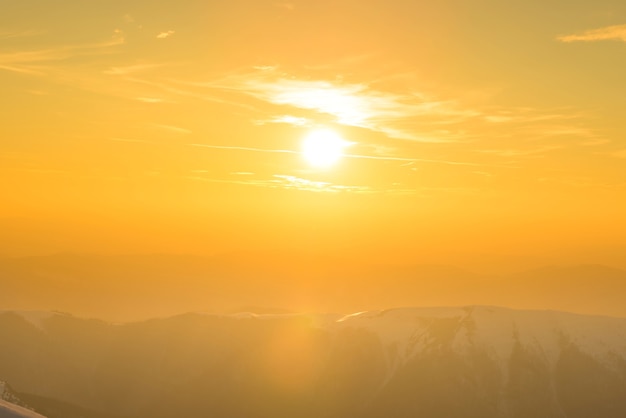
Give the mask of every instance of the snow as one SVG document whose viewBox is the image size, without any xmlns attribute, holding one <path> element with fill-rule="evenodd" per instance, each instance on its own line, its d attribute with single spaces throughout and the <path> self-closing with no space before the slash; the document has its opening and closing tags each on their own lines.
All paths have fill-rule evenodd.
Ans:
<svg viewBox="0 0 626 418">
<path fill-rule="evenodd" d="M 522 310 L 485 306 L 453 307 L 403 308 L 385 310 L 357 312 L 349 315 L 296 313 L 262 314 L 247 312 L 228 314 L 197 314 L 211 317 L 229 319 L 234 322 L 303 319 L 310 320 L 307 326 L 321 329 L 338 336 L 348 331 L 347 343 L 354 343 L 350 336 L 357 330 L 368 332 L 367 340 L 373 337 L 375 344 L 374 356 L 378 356 L 378 343 L 386 366 L 379 389 L 387 385 L 404 366 L 411 367 L 410 361 L 421 355 L 437 354 L 441 349 L 449 350 L 462 361 L 472 362 L 476 354 L 489 357 L 493 366 L 499 369 L 498 377 L 503 388 L 507 384 L 510 372 L 515 373 L 513 353 L 520 349 L 530 355 L 526 358 L 532 361 L 543 370 L 554 372 L 565 350 L 573 348 L 589 356 L 608 369 L 623 372 L 626 359 L 626 318 L 581 315 L 554 311 Z M 44 329 L 46 321 L 58 313 L 34 311 L 12 311 L 39 329 Z M 33 418 L 42 416 L 3 401 L 0 405 L 0 418 Z M 0 380 L 0 398 L 5 390 L 4 384 Z M 557 396 L 553 392 L 554 403 L 558 405 Z M 505 411 L 507 406 L 504 402 L 500 407 Z M 19 408 L 23 414 L 19 415 L 14 408 Z M 549 373 L 549 379 L 554 379 L 554 373 Z"/>
<path fill-rule="evenodd" d="M 499 369 L 504 379 L 507 379 L 513 351 L 520 348 L 536 357 L 551 370 L 555 368 L 564 349 L 571 346 L 590 356 L 609 369 L 626 361 L 626 318 L 581 315 L 554 311 L 522 310 L 485 306 L 456 307 L 399 308 L 386 310 L 357 312 L 349 315 L 296 313 L 262 314 L 247 312 L 228 314 L 201 314 L 221 318 L 237 320 L 272 320 L 308 318 L 313 327 L 333 333 L 352 328 L 365 330 L 376 336 L 380 342 L 387 366 L 387 381 L 416 355 L 426 350 L 432 350 L 439 344 L 444 344 L 460 355 L 470 355 L 479 351 L 486 353 Z M 53 312 L 31 311 L 12 311 L 43 331 L 47 319 L 59 314 Z M 4 388 L 0 385 L 0 394 Z M 446 336 L 441 336 L 442 329 Z"/>
<path fill-rule="evenodd" d="M 44 416 L 37 413 L 28 409 L 18 406 L 3 400 L 0 400 L 0 418 L 45 418 Z"/>
<path fill-rule="evenodd" d="M 626 360 L 626 319 L 597 316 L 586 316 L 561 312 L 522 310 L 482 306 L 456 308 L 405 308 L 380 311 L 361 312 L 344 316 L 334 323 L 336 329 L 354 328 L 367 330 L 377 336 L 385 349 L 388 371 L 386 381 L 414 356 L 435 341 L 431 329 L 439 319 L 451 319 L 454 334 L 450 347 L 460 355 L 469 354 L 474 350 L 484 350 L 496 364 L 506 380 L 513 350 L 518 347 L 536 355 L 553 370 L 564 348 L 572 344 L 579 350 L 609 368 L 621 360 Z"/>
<path fill-rule="evenodd" d="M 553 311 L 523 310 L 486 306 L 470 306 L 466 307 L 446 307 L 400 308 L 385 310 L 359 312 L 346 315 L 293 313 L 283 314 L 259 314 L 248 312 L 229 314 L 211 314 L 217 317 L 244 320 L 265 320 L 309 317 L 312 326 L 338 333 L 349 328 L 366 330 L 378 338 L 383 349 L 387 366 L 386 382 L 392 378 L 396 371 L 408 363 L 414 356 L 438 343 L 437 328 L 447 319 L 445 327 L 452 332 L 451 340 L 446 343 L 459 355 L 469 355 L 478 350 L 486 353 L 496 364 L 505 380 L 507 379 L 512 355 L 516 347 L 535 355 L 552 371 L 556 365 L 564 348 L 571 343 L 582 352 L 591 356 L 605 366 L 610 367 L 620 358 L 626 360 L 626 319 L 572 314 Z"/>
<path fill-rule="evenodd" d="M 463 308 L 400 308 L 388 310 L 361 312 L 345 316 L 335 322 L 336 329 L 349 328 L 355 328 L 366 329 L 378 336 L 385 350 L 385 360 L 387 364 L 387 373 L 383 385 L 387 383 L 399 369 L 407 363 L 414 354 L 426 345 L 430 322 L 435 318 L 452 318 L 464 316 Z"/>
</svg>

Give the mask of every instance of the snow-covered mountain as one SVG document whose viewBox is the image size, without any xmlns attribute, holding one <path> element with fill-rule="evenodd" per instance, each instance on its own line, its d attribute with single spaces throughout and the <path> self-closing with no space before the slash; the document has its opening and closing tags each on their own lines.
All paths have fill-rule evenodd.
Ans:
<svg viewBox="0 0 626 418">
<path fill-rule="evenodd" d="M 370 345 L 379 347 L 377 355 L 361 355 L 361 364 L 384 360 L 376 381 L 382 381 L 364 416 L 381 416 L 393 410 L 392 416 L 473 416 L 492 417 L 527 416 L 626 416 L 626 319 L 577 315 L 546 311 L 523 311 L 489 307 L 466 307 L 468 308 L 400 309 L 351 315 L 338 321 L 344 341 L 335 344 L 353 352 L 352 334 L 361 333 L 363 338 L 375 339 Z M 377 374 L 372 367 L 369 373 Z"/>
<path fill-rule="evenodd" d="M 32 408 L 22 401 L 6 382 L 0 380 L 0 418 L 46 418 L 32 410 Z"/>
<path fill-rule="evenodd" d="M 263 315 L 244 313 L 229 315 L 195 314 L 117 325 L 58 314 L 15 312 L 0 312 L 0 375 L 12 382 L 17 391 L 37 401 L 52 399 L 80 409 L 85 417 L 276 417 L 490 417 L 626 417 L 626 318 L 590 316 L 551 311 L 527 311 L 481 306 L 455 308 L 407 308 L 351 314 Z"/>
<path fill-rule="evenodd" d="M 14 404 L 0 399 L 0 418 L 45 418 L 45 417 L 33 411 Z"/>
</svg>

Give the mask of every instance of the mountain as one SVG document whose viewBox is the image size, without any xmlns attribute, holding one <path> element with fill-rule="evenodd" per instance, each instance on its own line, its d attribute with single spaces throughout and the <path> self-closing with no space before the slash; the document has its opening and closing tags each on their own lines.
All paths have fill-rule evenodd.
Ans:
<svg viewBox="0 0 626 418">
<path fill-rule="evenodd" d="M 18 406 L 25 407 L 23 408 L 31 409 L 28 404 L 25 403 L 18 395 L 8 384 L 8 383 L 0 380 L 0 400 L 8 402 Z"/>
<path fill-rule="evenodd" d="M 362 312 L 354 314 L 258 314 L 247 312 L 225 315 L 197 313 L 124 324 L 113 324 L 97 320 L 87 320 L 60 313 L 0 312 L 0 376 L 9 380 L 23 399 L 44 399 L 82 409 L 84 418 L 111 417 L 302 417 L 355 418 L 402 417 L 626 417 L 626 318 L 581 315 L 554 311 L 518 310 L 485 306 L 472 306 L 456 308 L 407 308 Z"/>
<path fill-rule="evenodd" d="M 264 307 L 275 312 L 348 312 L 383 309 L 392 306 L 435 306 L 496 305 L 524 309 L 548 309 L 626 317 L 626 305 L 620 296 L 626 294 L 626 271 L 605 266 L 583 265 L 579 266 L 547 267 L 506 275 L 484 275 L 446 265 L 369 265 L 366 260 L 357 267 L 339 260 L 290 256 L 279 259 L 225 257 L 203 257 L 176 255 L 95 256 L 81 255 L 57 255 L 37 257 L 0 258 L 0 305 L 4 309 L 27 310 L 53 310 L 69 312 L 85 317 L 94 317 L 123 322 L 170 316 L 191 311 L 231 312 L 243 306 Z"/>
<path fill-rule="evenodd" d="M 0 399 L 0 418 L 45 418 L 44 416 L 37 413 L 33 411 L 14 404 Z"/>
<path fill-rule="evenodd" d="M 31 406 L 25 403 L 11 387 L 5 381 L 0 381 L 0 418 L 46 418 L 41 415 L 36 413 Z"/>
</svg>

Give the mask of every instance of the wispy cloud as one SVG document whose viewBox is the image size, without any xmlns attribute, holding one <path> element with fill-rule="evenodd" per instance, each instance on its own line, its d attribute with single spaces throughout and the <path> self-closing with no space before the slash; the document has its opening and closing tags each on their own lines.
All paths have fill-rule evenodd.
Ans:
<svg viewBox="0 0 626 418">
<path fill-rule="evenodd" d="M 180 92 L 191 91 L 194 95 L 241 106 L 268 116 L 251 118 L 254 124 L 283 123 L 298 126 L 311 126 L 317 124 L 338 124 L 366 129 L 383 135 L 388 138 L 435 144 L 481 142 L 489 141 L 500 142 L 504 138 L 509 138 L 513 141 L 558 140 L 567 137 L 593 138 L 595 134 L 578 122 L 584 115 L 574 109 L 542 109 L 469 106 L 457 100 L 436 98 L 432 95 L 408 89 L 391 91 L 384 89 L 384 83 L 346 82 L 339 78 L 331 80 L 300 78 L 282 72 L 275 66 L 260 66 L 248 71 L 241 71 L 209 82 L 191 82 L 184 80 L 169 80 Z M 291 109 L 297 116 L 287 113 Z"/>
<path fill-rule="evenodd" d="M 24 74 L 33 75 L 40 75 L 44 74 L 43 68 L 33 66 L 15 65 L 11 65 L 3 64 L 1 60 L 2 60 L 2 56 L 0 54 L 0 70 L 4 70 L 6 71 Z"/>
<path fill-rule="evenodd" d="M 292 190 L 319 193 L 334 193 L 376 194 L 397 195 L 416 195 L 431 196 L 443 193 L 469 195 L 478 193 L 479 189 L 469 188 L 422 187 L 418 188 L 409 187 L 400 183 L 394 183 L 388 186 L 376 187 L 360 185 L 349 185 L 308 179 L 304 177 L 285 174 L 275 174 L 268 177 L 258 177 L 253 173 L 231 173 L 233 178 L 214 178 L 202 175 L 209 173 L 204 170 L 192 170 L 193 175 L 185 177 L 190 180 L 212 183 L 221 183 L 246 186 Z"/>
<path fill-rule="evenodd" d="M 200 87 L 204 87 L 217 91 L 243 94 L 277 106 L 289 106 L 333 117 L 335 122 L 339 124 L 363 128 L 382 133 L 392 138 L 426 142 L 449 142 L 458 140 L 458 138 L 445 137 L 424 131 L 417 132 L 406 125 L 425 123 L 454 123 L 477 116 L 480 112 L 461 108 L 457 103 L 450 101 L 433 100 L 421 94 L 400 94 L 375 89 L 364 83 L 347 83 L 324 80 L 297 79 L 281 73 L 272 67 L 247 73 L 234 75 L 216 81 L 204 83 L 180 83 Z"/>
<path fill-rule="evenodd" d="M 156 36 L 157 39 L 165 39 L 170 37 L 175 34 L 175 31 L 171 30 L 167 30 L 169 31 L 165 31 L 161 32 L 158 34 Z"/>
<path fill-rule="evenodd" d="M 371 160 L 390 161 L 394 161 L 416 163 L 422 163 L 439 164 L 450 165 L 473 166 L 485 166 L 483 164 L 468 162 L 445 160 L 418 158 L 397 157 L 389 156 L 376 156 L 357 154 L 346 154 L 343 156 L 347 158 L 362 159 Z"/>
<path fill-rule="evenodd" d="M 108 53 L 110 48 L 124 43 L 124 37 L 122 32 L 116 30 L 110 40 L 96 43 L 58 46 L 50 48 L 34 50 L 6 52 L 0 54 L 0 69 L 20 73 L 36 75 L 41 75 L 46 73 L 50 68 L 50 64 L 56 62 L 63 61 L 73 57 L 80 56 Z"/>
<path fill-rule="evenodd" d="M 624 25 L 617 25 L 584 31 L 584 32 L 576 34 L 564 35 L 557 37 L 558 40 L 564 42 L 587 42 L 609 40 L 616 40 L 626 42 L 626 24 Z"/>
<path fill-rule="evenodd" d="M 110 137 L 109 140 L 117 142 L 121 142 L 138 143 L 150 143 L 150 141 L 143 140 L 137 139 L 124 138 L 114 137 Z"/>
<path fill-rule="evenodd" d="M 296 8 L 295 4 L 289 2 L 286 2 L 282 3 L 275 3 L 275 5 L 276 7 L 290 11 L 296 10 L 294 9 Z"/>
<path fill-rule="evenodd" d="M 161 98 L 153 97 L 136 97 L 135 100 L 145 103 L 155 104 L 158 103 L 163 103 L 168 101 L 166 100 Z"/>
<path fill-rule="evenodd" d="M 604 138 L 594 138 L 596 139 L 591 139 L 581 142 L 580 145 L 587 146 L 596 146 L 603 145 L 607 144 L 611 142 L 611 140 Z"/>
<path fill-rule="evenodd" d="M 445 142 L 439 138 L 416 133 L 402 128 L 396 123 L 411 118 L 427 118 L 447 116 L 465 117 L 470 115 L 453 107 L 450 103 L 427 101 L 411 96 L 405 96 L 374 90 L 363 84 L 343 84 L 339 85 L 326 81 L 296 80 L 281 78 L 274 81 L 255 80 L 247 82 L 248 93 L 274 104 L 292 106 L 297 108 L 313 110 L 317 112 L 334 116 L 339 124 L 364 128 L 380 132 L 394 138 L 430 142 Z"/>
<path fill-rule="evenodd" d="M 261 119 L 253 121 L 255 124 L 262 125 L 270 123 L 279 124 L 287 124 L 295 126 L 303 126 L 312 125 L 312 121 L 306 118 L 289 115 L 280 115 L 276 116 L 266 119 Z"/>
<path fill-rule="evenodd" d="M 379 156 L 359 154 L 343 154 L 344 158 L 369 160 L 390 161 L 437 164 L 471 166 L 482 166 L 485 164 L 480 164 L 468 162 L 430 159 L 418 158 L 410 158 L 390 156 Z M 251 147 L 218 145 L 192 143 L 190 146 L 214 149 L 242 151 L 270 153 L 287 154 L 301 154 L 301 152 L 299 151 L 283 149 L 268 149 Z"/>
<path fill-rule="evenodd" d="M 563 125 L 555 125 L 553 126 L 547 126 L 537 130 L 538 134 L 543 137 L 552 137 L 567 136 L 572 137 L 593 138 L 595 135 L 590 129 L 582 127 Z"/>
<path fill-rule="evenodd" d="M 218 103 L 226 105 L 238 107 L 254 112 L 259 112 L 256 108 L 248 104 L 226 98 L 220 97 L 214 94 L 207 94 L 204 92 L 191 88 L 181 88 L 180 84 L 190 84 L 187 82 L 182 82 L 179 80 L 155 81 L 139 77 L 128 77 L 126 80 L 135 84 L 142 85 L 171 95 Z"/>
<path fill-rule="evenodd" d="M 289 175 L 274 175 L 274 182 L 279 184 L 283 188 L 302 190 L 316 192 L 330 192 L 334 193 L 341 192 L 366 192 L 370 190 L 370 187 L 360 186 L 354 186 L 334 184 L 330 182 L 316 181 L 310 180 L 295 176 Z"/>
<path fill-rule="evenodd" d="M 0 31 L 0 40 L 10 39 L 15 38 L 19 38 L 30 37 L 40 35 L 45 33 L 44 31 L 34 30 L 27 30 L 23 31 L 15 31 L 11 32 L 7 31 Z"/>
<path fill-rule="evenodd" d="M 522 124 L 526 125 L 540 123 L 579 119 L 585 115 L 580 112 L 569 108 L 543 109 L 541 110 L 533 108 L 519 107 L 499 109 L 492 109 L 488 112 L 484 112 L 482 116 L 484 121 L 494 125 L 507 124 Z"/>
<path fill-rule="evenodd" d="M 196 175 L 187 177 L 188 179 L 202 181 L 212 183 L 221 183 L 268 188 L 295 190 L 320 193 L 372 193 L 376 191 L 366 186 L 344 185 L 323 181 L 317 181 L 291 175 L 279 174 L 275 174 L 268 178 L 251 178 L 255 173 L 240 172 L 238 173 L 230 173 L 237 178 L 218 179 Z M 203 174 L 196 170 L 193 174 Z"/>
<path fill-rule="evenodd" d="M 154 124 L 153 127 L 162 130 L 178 134 L 183 134 L 187 135 L 192 133 L 192 131 L 188 129 L 172 125 L 158 124 Z"/>
<path fill-rule="evenodd" d="M 192 143 L 194 144 L 189 144 L 190 146 L 207 148 L 216 149 L 228 150 L 247 151 L 255 152 L 274 153 L 299 154 L 299 152 L 293 150 L 275 149 L 267 149 L 251 147 L 237 146 L 212 145 L 208 144 L 204 144 Z"/>
<path fill-rule="evenodd" d="M 563 146 L 551 145 L 546 146 L 542 146 L 533 148 L 525 149 L 489 149 L 479 150 L 478 152 L 486 154 L 490 154 L 499 156 L 504 157 L 509 157 L 538 156 L 542 157 L 545 153 L 563 148 Z"/>
<path fill-rule="evenodd" d="M 121 76 L 133 74 L 164 66 L 161 64 L 149 64 L 145 63 L 143 64 L 135 64 L 131 65 L 123 66 L 112 67 L 102 72 L 105 74 L 112 75 L 119 75 Z"/>
</svg>

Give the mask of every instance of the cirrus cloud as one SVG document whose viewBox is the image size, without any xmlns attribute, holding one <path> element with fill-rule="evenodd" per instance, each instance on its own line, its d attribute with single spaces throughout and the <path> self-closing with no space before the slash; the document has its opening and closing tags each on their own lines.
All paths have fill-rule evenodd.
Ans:
<svg viewBox="0 0 626 418">
<path fill-rule="evenodd" d="M 622 25 L 615 25 L 596 29 L 588 30 L 577 34 L 563 35 L 556 38 L 562 42 L 587 42 L 609 40 L 616 40 L 626 42 L 626 24 Z"/>
<path fill-rule="evenodd" d="M 156 37 L 158 39 L 165 39 L 170 37 L 175 34 L 175 31 L 171 30 L 167 30 L 169 31 L 160 32 Z"/>
<path fill-rule="evenodd" d="M 397 93 L 375 89 L 365 83 L 348 83 L 324 80 L 300 79 L 278 72 L 273 66 L 245 73 L 232 75 L 214 81 L 203 83 L 179 82 L 191 86 L 208 88 L 218 92 L 239 94 L 281 107 L 290 107 L 332 117 L 338 124 L 362 128 L 382 133 L 388 137 L 421 142 L 455 142 L 461 139 L 452 134 L 443 135 L 441 130 L 427 132 L 411 129 L 412 124 L 445 125 L 452 124 L 478 116 L 480 112 L 462 107 L 454 101 L 434 100 L 421 94 L 413 93 Z M 275 119 L 271 121 L 286 123 L 303 122 L 299 119 Z"/>
</svg>

